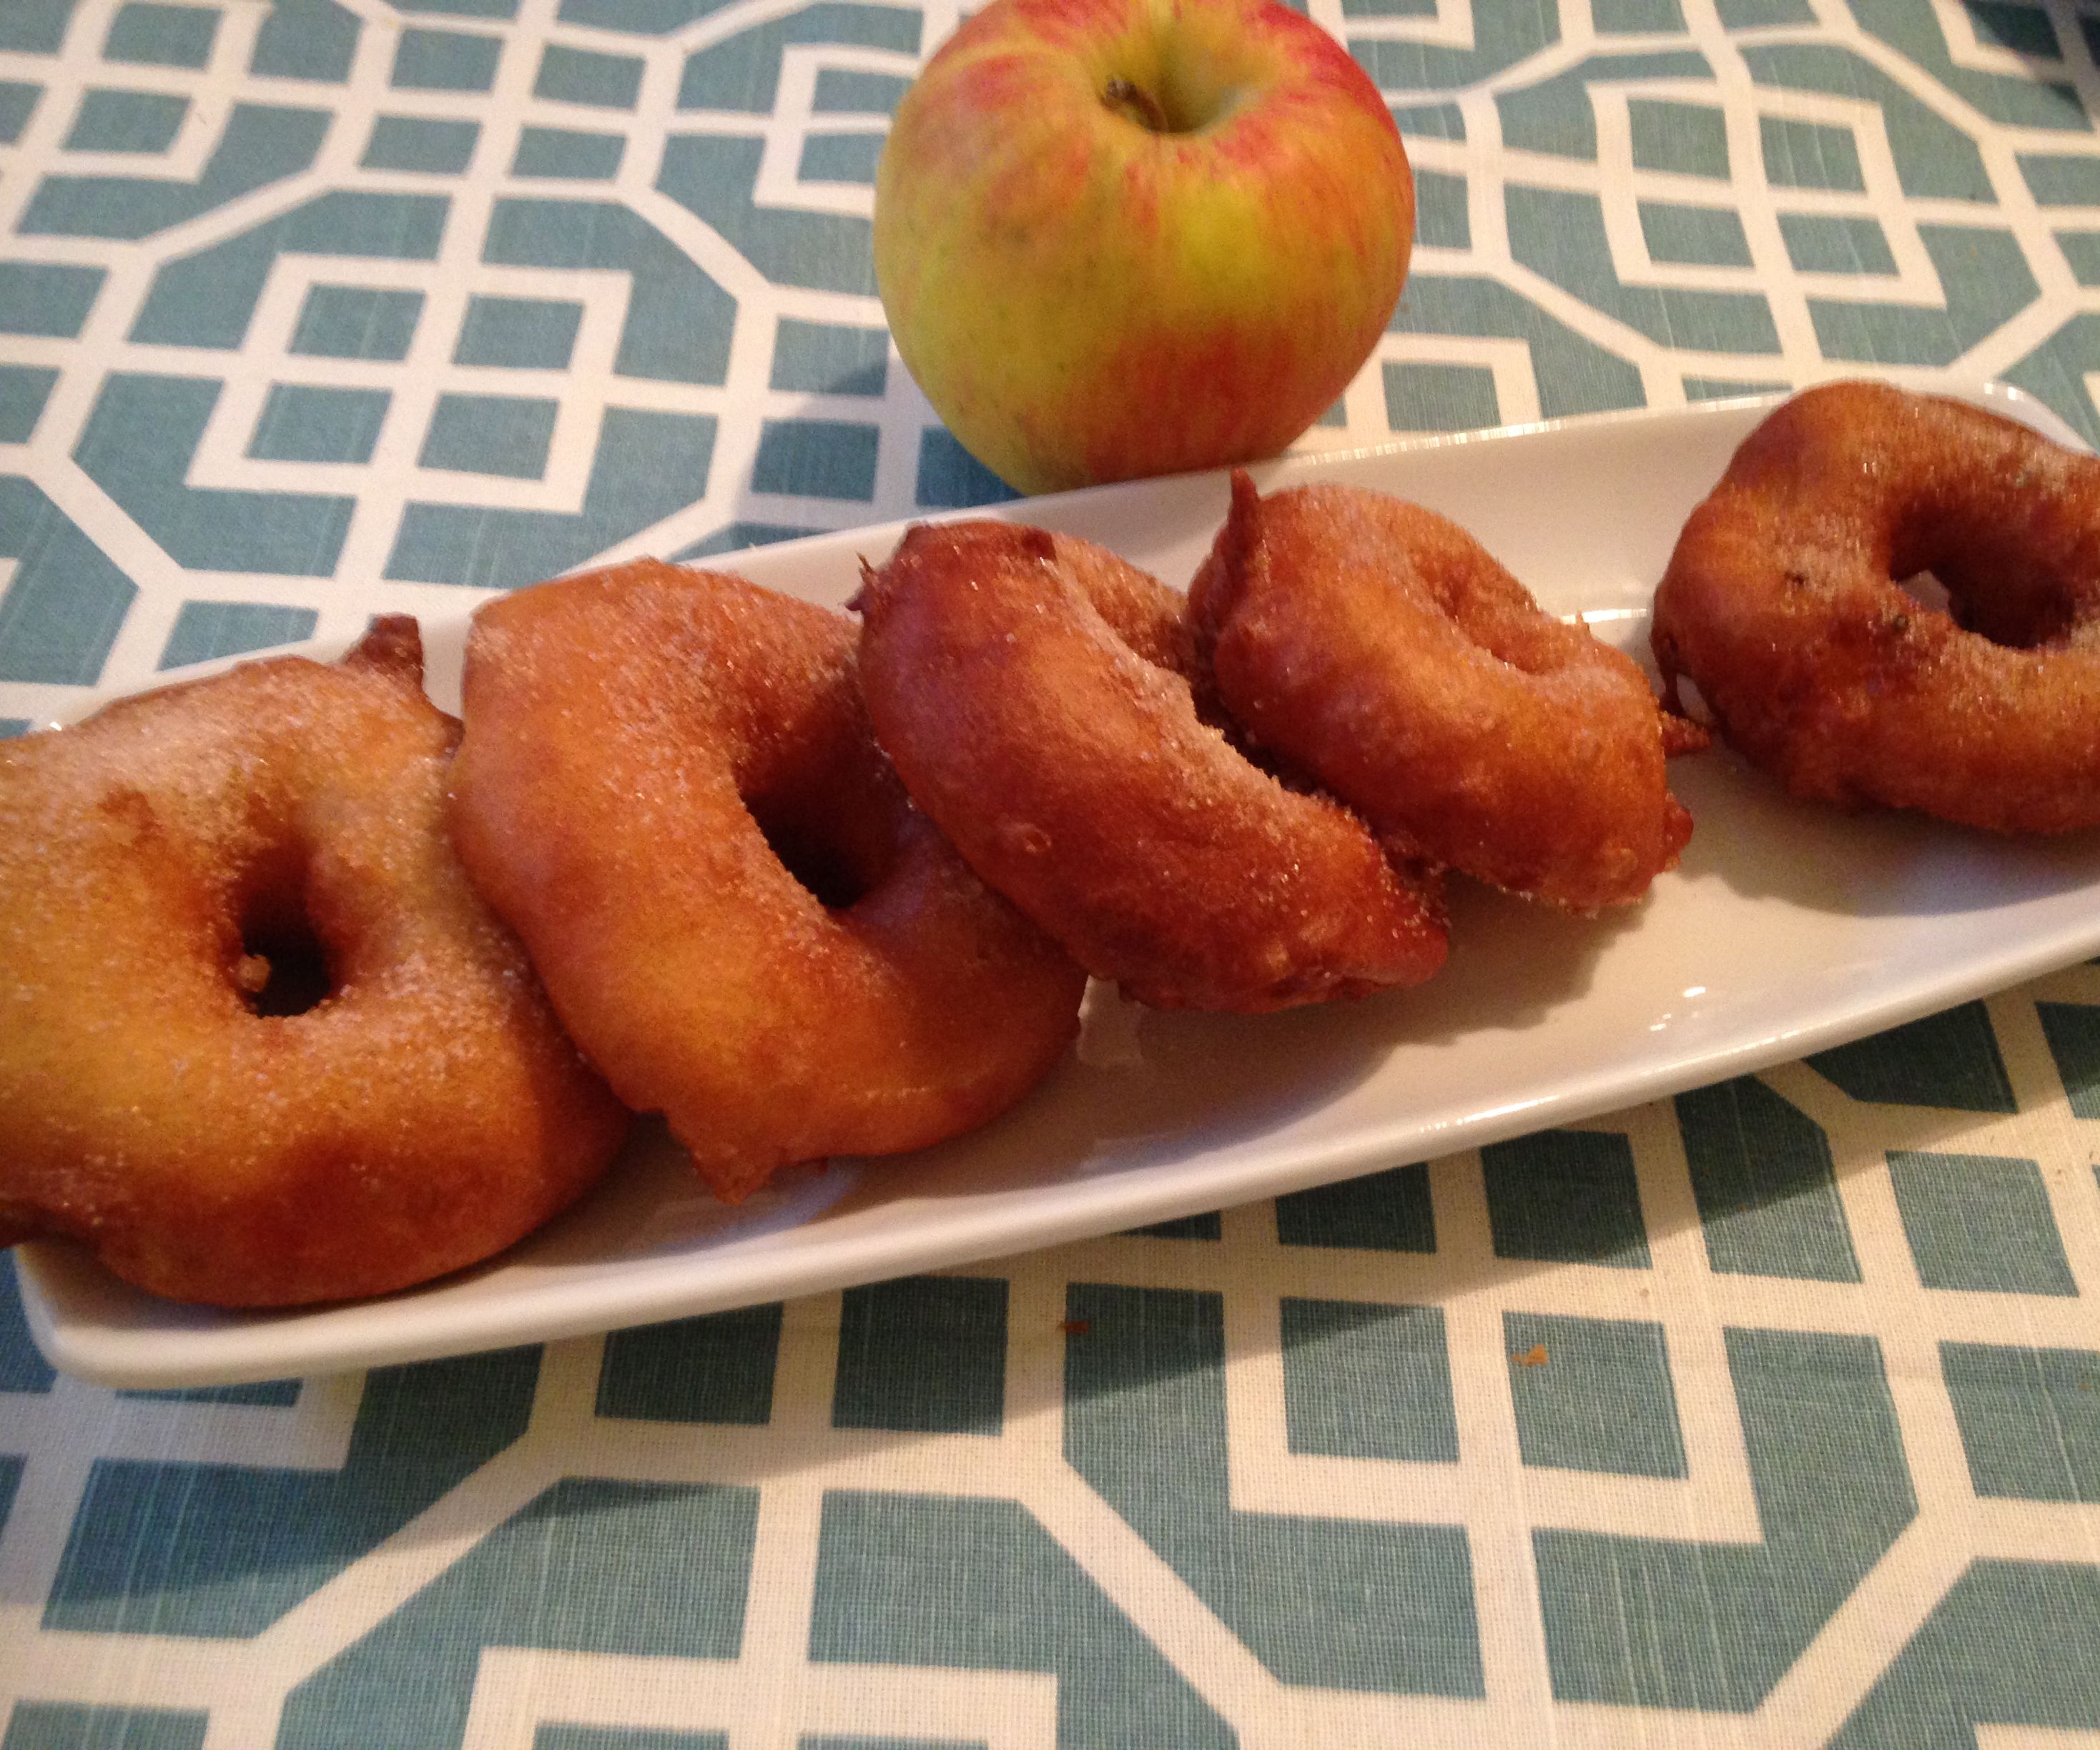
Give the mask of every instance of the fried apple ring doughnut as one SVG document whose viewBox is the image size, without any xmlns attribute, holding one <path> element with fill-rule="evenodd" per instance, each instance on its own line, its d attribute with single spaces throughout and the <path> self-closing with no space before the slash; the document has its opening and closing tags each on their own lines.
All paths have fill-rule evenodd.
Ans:
<svg viewBox="0 0 2100 1750">
<path fill-rule="evenodd" d="M 854 674 L 855 628 L 844 615 L 725 576 L 647 561 L 537 587 L 480 608 L 469 634 L 465 677 L 466 732 L 455 771 L 453 828 L 463 859 L 494 905 L 526 940 L 559 1013 L 625 1102 L 661 1113 L 719 1197 L 740 1200 L 784 1164 L 833 1154 L 880 1154 L 920 1148 L 986 1122 L 1032 1087 L 1074 1036 L 1084 976 L 1070 959 L 977 879 L 908 800 L 871 737 Z M 784 865 L 776 844 L 827 894 L 822 898 Z"/>
<path fill-rule="evenodd" d="M 1691 677 L 1724 738 L 1800 797 L 1907 808 L 1995 832 L 2057 833 L 2100 823 L 2100 461 L 2063 450 L 2022 425 L 1968 404 L 1853 381 L 1809 390 L 1775 409 L 1740 447 L 1719 483 L 1686 523 L 1657 596 L 1652 647 L 1674 696 L 1679 676 Z M 1929 571 L 1947 591 L 1953 613 L 1922 605 L 1897 581 Z"/>
<path fill-rule="evenodd" d="M 911 792 L 982 876 L 1068 947 L 1088 971 L 1152 1005 L 1259 1012 L 1424 981 L 1446 952 L 1440 894 L 1396 873 L 1362 823 L 1326 799 L 1288 791 L 1200 721 L 1190 690 L 1192 651 L 1180 596 L 1101 548 L 1036 529 L 975 521 L 911 528 L 886 565 L 863 570 L 862 676 L 876 733 Z"/>
<path fill-rule="evenodd" d="M 1191 587 L 1191 612 L 1225 705 L 1257 742 L 1299 763 L 1392 841 L 1497 886 L 1584 914 L 1640 898 L 1657 874 L 1674 865 L 1692 822 L 1666 789 L 1663 720 L 1644 676 L 1630 658 L 1541 611 L 1524 588 L 1457 524 L 1399 499 L 1343 486 L 1312 486 L 1262 496 L 1245 472 L 1234 472 L 1230 515 Z"/>
<path fill-rule="evenodd" d="M 0 745 L 0 1244 L 42 1234 L 77 1237 L 124 1279 L 163 1295 L 227 1306 L 280 1306 L 382 1293 L 448 1272 L 497 1252 L 579 1196 L 607 1165 L 629 1120 L 555 1025 L 520 946 L 474 893 L 445 832 L 444 780 L 457 726 L 424 699 L 415 622 L 384 619 L 339 666 L 280 658 L 112 704 L 75 727 Z M 316 986 L 285 1003 L 273 969 L 318 953 Z"/>
</svg>

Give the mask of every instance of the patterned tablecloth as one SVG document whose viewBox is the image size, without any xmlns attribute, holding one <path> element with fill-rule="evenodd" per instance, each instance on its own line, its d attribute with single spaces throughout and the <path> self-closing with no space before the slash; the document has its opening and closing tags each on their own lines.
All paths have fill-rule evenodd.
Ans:
<svg viewBox="0 0 2100 1750">
<path fill-rule="evenodd" d="M 532 1746 L 534 1750 L 1268 1744 L 2100 1745 L 2100 972 L 2085 966 L 1805 1062 L 1580 1126 L 1158 1228 L 945 1274 L 596 1338 L 298 1383 L 120 1393 L 55 1378 L 31 1347 L 0 1269 L 0 1744 L 55 1746 Z M 888 346 L 869 270 L 870 179 L 890 108 L 957 14 L 951 0 L 0 0 L 0 715 L 9 730 L 207 657 L 355 630 L 375 608 L 439 614 L 607 553 L 695 555 L 998 495 L 931 415 Z M 1315 0 L 1393 104 L 1418 170 L 1421 242 L 1401 312 L 1313 447 L 1701 398 L 1864 368 L 1913 382 L 1996 377 L 2030 389 L 2091 439 L 2100 353 L 2100 13 L 2067 0 Z"/>
</svg>

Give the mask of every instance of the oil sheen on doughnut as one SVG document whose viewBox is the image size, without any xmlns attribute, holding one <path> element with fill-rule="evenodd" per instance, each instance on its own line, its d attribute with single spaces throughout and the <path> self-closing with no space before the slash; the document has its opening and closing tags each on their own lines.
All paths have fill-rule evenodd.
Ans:
<svg viewBox="0 0 2100 1750">
<path fill-rule="evenodd" d="M 1860 381 L 1806 390 L 1773 411 L 1740 446 L 1717 487 L 1687 522 L 1657 596 L 1652 646 L 1667 681 L 1689 677 L 1724 738 L 1796 795 L 1852 807 L 1872 804 L 1910 809 L 1996 832 L 2056 833 L 2100 823 L 2100 461 L 2067 452 L 2017 423 L 1974 406 Z M 1927 572 L 1944 588 L 1952 612 L 1922 602 L 1900 584 Z"/>
<path fill-rule="evenodd" d="M 1069 958 L 976 878 L 932 824 L 914 809 L 870 734 L 854 673 L 855 627 L 845 616 L 724 576 L 646 562 L 540 586 L 482 607 L 471 626 L 465 665 L 465 737 L 456 769 L 453 820 L 460 852 L 491 901 L 525 939 L 564 1022 L 629 1106 L 661 1113 L 720 1197 L 741 1199 L 784 1164 L 832 1154 L 886 1154 L 929 1144 L 986 1121 L 1032 1087 L 1074 1037 L 1084 976 Z"/>
<path fill-rule="evenodd" d="M 1573 911 L 1587 913 L 1640 898 L 1657 874 L 1674 865 L 1692 822 L 1666 789 L 1665 730 L 1656 699 L 1637 664 L 1621 653 L 1541 611 L 1525 588 L 1457 524 L 1401 500 L 1344 486 L 1317 485 L 1262 496 L 1245 473 L 1234 474 L 1231 514 L 1191 588 L 1191 613 L 1226 707 L 1258 743 L 1297 762 L 1384 835 L 1433 862 Z"/>
<path fill-rule="evenodd" d="M 1070 949 L 1088 971 L 1152 1005 L 1256 1012 L 1421 982 L 1444 960 L 1446 933 L 1436 888 L 1396 871 L 1363 823 L 1328 800 L 1285 789 L 1199 718 L 1187 676 L 1193 657 L 1180 596 L 1102 549 L 1036 529 L 973 521 L 910 529 L 889 562 L 863 572 L 862 678 L 877 734 L 911 791 L 981 874 Z"/>
<path fill-rule="evenodd" d="M 470 888 L 446 834 L 444 783 L 457 726 L 424 699 L 415 622 L 386 619 L 338 666 L 281 657 L 115 703 L 75 727 L 0 744 L 0 1243 L 46 1234 L 81 1240 L 120 1276 L 162 1295 L 227 1306 L 280 1306 L 382 1293 L 445 1273 L 498 1251 L 572 1201 L 599 1176 L 629 1120 L 559 1029 L 519 946 Z"/>
</svg>

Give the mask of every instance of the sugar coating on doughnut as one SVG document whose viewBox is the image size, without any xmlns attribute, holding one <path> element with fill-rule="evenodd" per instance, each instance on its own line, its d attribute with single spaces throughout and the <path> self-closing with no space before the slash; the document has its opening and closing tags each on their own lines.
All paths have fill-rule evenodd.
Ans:
<svg viewBox="0 0 2100 1750">
<path fill-rule="evenodd" d="M 461 853 L 492 902 L 527 942 L 561 1016 L 624 1100 L 661 1113 L 719 1196 L 748 1196 L 783 1164 L 830 1155 L 889 1153 L 922 1147 L 986 1121 L 1032 1087 L 1074 1037 L 1084 976 L 1068 957 L 978 879 L 908 800 L 871 736 L 854 672 L 855 627 L 844 615 L 721 575 L 646 562 L 541 586 L 483 607 L 469 634 L 465 681 L 466 733 L 456 768 L 453 824 Z"/>
<path fill-rule="evenodd" d="M 1326 798 L 1293 791 L 1251 763 L 1200 716 L 1189 676 L 1197 672 L 1181 597 L 1101 548 L 1049 532 L 986 520 L 911 528 L 887 563 L 863 571 L 862 675 L 876 732 L 915 800 L 948 832 L 977 871 L 1064 944 L 1089 971 L 1153 1005 L 1256 1012 L 1421 982 L 1438 969 L 1446 950 L 1440 893 L 1392 867 L 1364 824 Z"/>
<path fill-rule="evenodd" d="M 2019 424 L 1974 406 L 1864 381 L 1807 390 L 1774 410 L 1740 447 L 1719 483 L 1686 522 L 1656 598 L 1652 646 L 1671 690 L 1688 677 L 1724 738 L 1796 795 L 1842 804 L 1900 806 L 1996 832 L 2057 833 L 2100 824 L 2100 461 L 2069 452 Z M 1949 608 L 1932 606 L 1901 585 L 1926 572 L 1945 589 Z"/>
<path fill-rule="evenodd" d="M 1648 681 L 1630 658 L 1542 611 L 1525 588 L 1455 522 L 1398 498 L 1345 486 L 1319 485 L 1261 496 L 1246 473 L 1235 473 L 1230 516 L 1191 586 L 1191 613 L 1225 705 L 1259 743 L 1298 762 L 1385 835 L 1433 862 L 1577 913 L 1639 899 L 1657 874 L 1675 865 L 1692 822 L 1666 788 L 1665 729 Z"/>
<path fill-rule="evenodd" d="M 599 1176 L 628 1120 L 558 1028 L 518 942 L 472 892 L 445 832 L 443 786 L 457 726 L 424 699 L 414 621 L 391 619 L 338 665 L 279 658 L 114 703 L 77 725 L 0 745 L 0 1238 L 71 1236 L 130 1282 L 182 1299 L 233 1306 L 284 1305 L 377 1294 L 425 1280 L 494 1254 L 567 1204 Z M 285 960 L 300 940 L 317 952 L 317 984 L 295 1012 L 258 1012 L 273 955 Z"/>
</svg>

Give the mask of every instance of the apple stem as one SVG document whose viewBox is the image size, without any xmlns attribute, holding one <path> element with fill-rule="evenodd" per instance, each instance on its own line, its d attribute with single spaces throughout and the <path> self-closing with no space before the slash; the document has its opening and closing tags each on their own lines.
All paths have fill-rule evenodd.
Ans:
<svg viewBox="0 0 2100 1750">
<path fill-rule="evenodd" d="M 1155 134 L 1172 131 L 1166 115 L 1152 95 L 1140 86 L 1120 77 L 1108 80 L 1102 95 L 1105 106 Z"/>
</svg>

